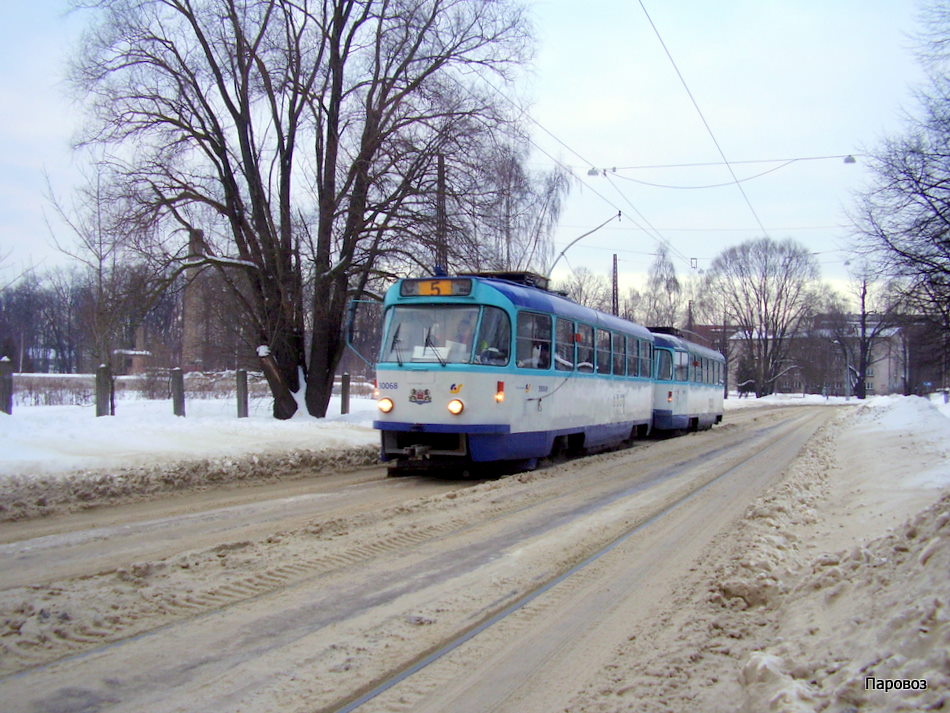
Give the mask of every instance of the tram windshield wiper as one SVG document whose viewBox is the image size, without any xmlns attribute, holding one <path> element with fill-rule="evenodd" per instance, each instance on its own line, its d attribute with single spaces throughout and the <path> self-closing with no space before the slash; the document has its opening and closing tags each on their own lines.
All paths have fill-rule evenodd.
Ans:
<svg viewBox="0 0 950 713">
<path fill-rule="evenodd" d="M 399 335 L 401 328 L 401 323 L 399 323 L 396 328 L 391 343 L 390 352 L 395 352 L 397 362 L 400 367 L 403 366 L 403 359 L 399 348 L 400 340 Z"/>
<path fill-rule="evenodd" d="M 447 361 L 440 352 L 438 347 L 435 346 L 431 338 L 432 326 L 426 330 L 424 342 L 424 349 L 430 349 L 432 350 L 441 366 L 446 367 Z"/>
</svg>

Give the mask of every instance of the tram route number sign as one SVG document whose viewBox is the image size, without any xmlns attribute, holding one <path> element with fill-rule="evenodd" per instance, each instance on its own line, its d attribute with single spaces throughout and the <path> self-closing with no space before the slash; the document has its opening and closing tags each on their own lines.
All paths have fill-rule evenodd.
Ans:
<svg viewBox="0 0 950 713">
<path fill-rule="evenodd" d="M 401 296 L 465 296 L 471 294 L 471 280 L 467 279 L 407 279 L 402 282 L 400 290 Z"/>
</svg>

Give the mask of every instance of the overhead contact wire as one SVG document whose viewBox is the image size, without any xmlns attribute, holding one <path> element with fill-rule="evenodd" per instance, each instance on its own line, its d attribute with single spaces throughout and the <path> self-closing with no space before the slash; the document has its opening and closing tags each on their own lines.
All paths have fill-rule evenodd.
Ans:
<svg viewBox="0 0 950 713">
<path fill-rule="evenodd" d="M 673 67 L 685 91 L 694 107 L 724 163 L 729 171 L 738 190 L 763 233 L 768 237 L 768 232 L 742 186 L 713 131 L 688 85 L 676 62 L 646 8 L 642 0 L 638 0 L 639 4 Z"/>
</svg>

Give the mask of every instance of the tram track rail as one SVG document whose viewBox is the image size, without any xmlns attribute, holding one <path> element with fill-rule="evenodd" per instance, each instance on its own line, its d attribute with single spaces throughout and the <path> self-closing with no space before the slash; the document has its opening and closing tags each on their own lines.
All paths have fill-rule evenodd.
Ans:
<svg viewBox="0 0 950 713">
<path fill-rule="evenodd" d="M 339 705 L 319 709 L 316 713 L 349 713 L 363 709 L 365 705 L 447 656 L 481 634 L 503 622 L 511 616 L 611 553 L 642 531 L 695 498 L 720 481 L 769 456 L 776 449 L 785 445 L 783 441 L 765 441 L 760 448 L 731 464 L 726 465 L 708 478 L 633 524 L 633 525 L 565 571 L 556 574 L 516 599 L 487 614 L 484 619 L 405 665 L 371 687 Z M 675 465 L 652 479 L 616 496 L 613 500 L 625 497 L 665 480 L 679 476 L 696 467 L 696 462 L 727 451 L 729 448 L 714 448 L 698 457 Z M 809 424 L 807 415 L 797 418 L 789 432 L 793 435 L 813 434 L 817 427 Z M 755 431 L 753 438 L 763 441 L 779 427 L 767 426 Z"/>
</svg>

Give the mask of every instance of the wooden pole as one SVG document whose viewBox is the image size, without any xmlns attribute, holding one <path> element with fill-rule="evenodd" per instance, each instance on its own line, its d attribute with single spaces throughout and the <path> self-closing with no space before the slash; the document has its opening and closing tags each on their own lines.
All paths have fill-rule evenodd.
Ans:
<svg viewBox="0 0 950 713">
<path fill-rule="evenodd" d="M 13 363 L 8 356 L 3 356 L 0 360 L 0 411 L 7 414 L 12 415 L 13 411 Z"/>
<path fill-rule="evenodd" d="M 109 366 L 105 364 L 100 364 L 96 371 L 96 417 L 113 415 L 112 412 L 111 375 Z"/>
<path fill-rule="evenodd" d="M 342 376 L 341 381 L 341 414 L 348 414 L 350 411 L 350 382 L 351 380 L 349 372 L 345 372 Z"/>
<path fill-rule="evenodd" d="M 173 368 L 171 371 L 171 385 L 174 415 L 184 417 L 185 415 L 185 404 L 183 374 L 181 368 Z"/>
<path fill-rule="evenodd" d="M 249 413 L 248 406 L 248 390 L 247 371 L 244 369 L 239 369 L 236 371 L 237 407 L 237 418 L 247 418 Z"/>
</svg>

